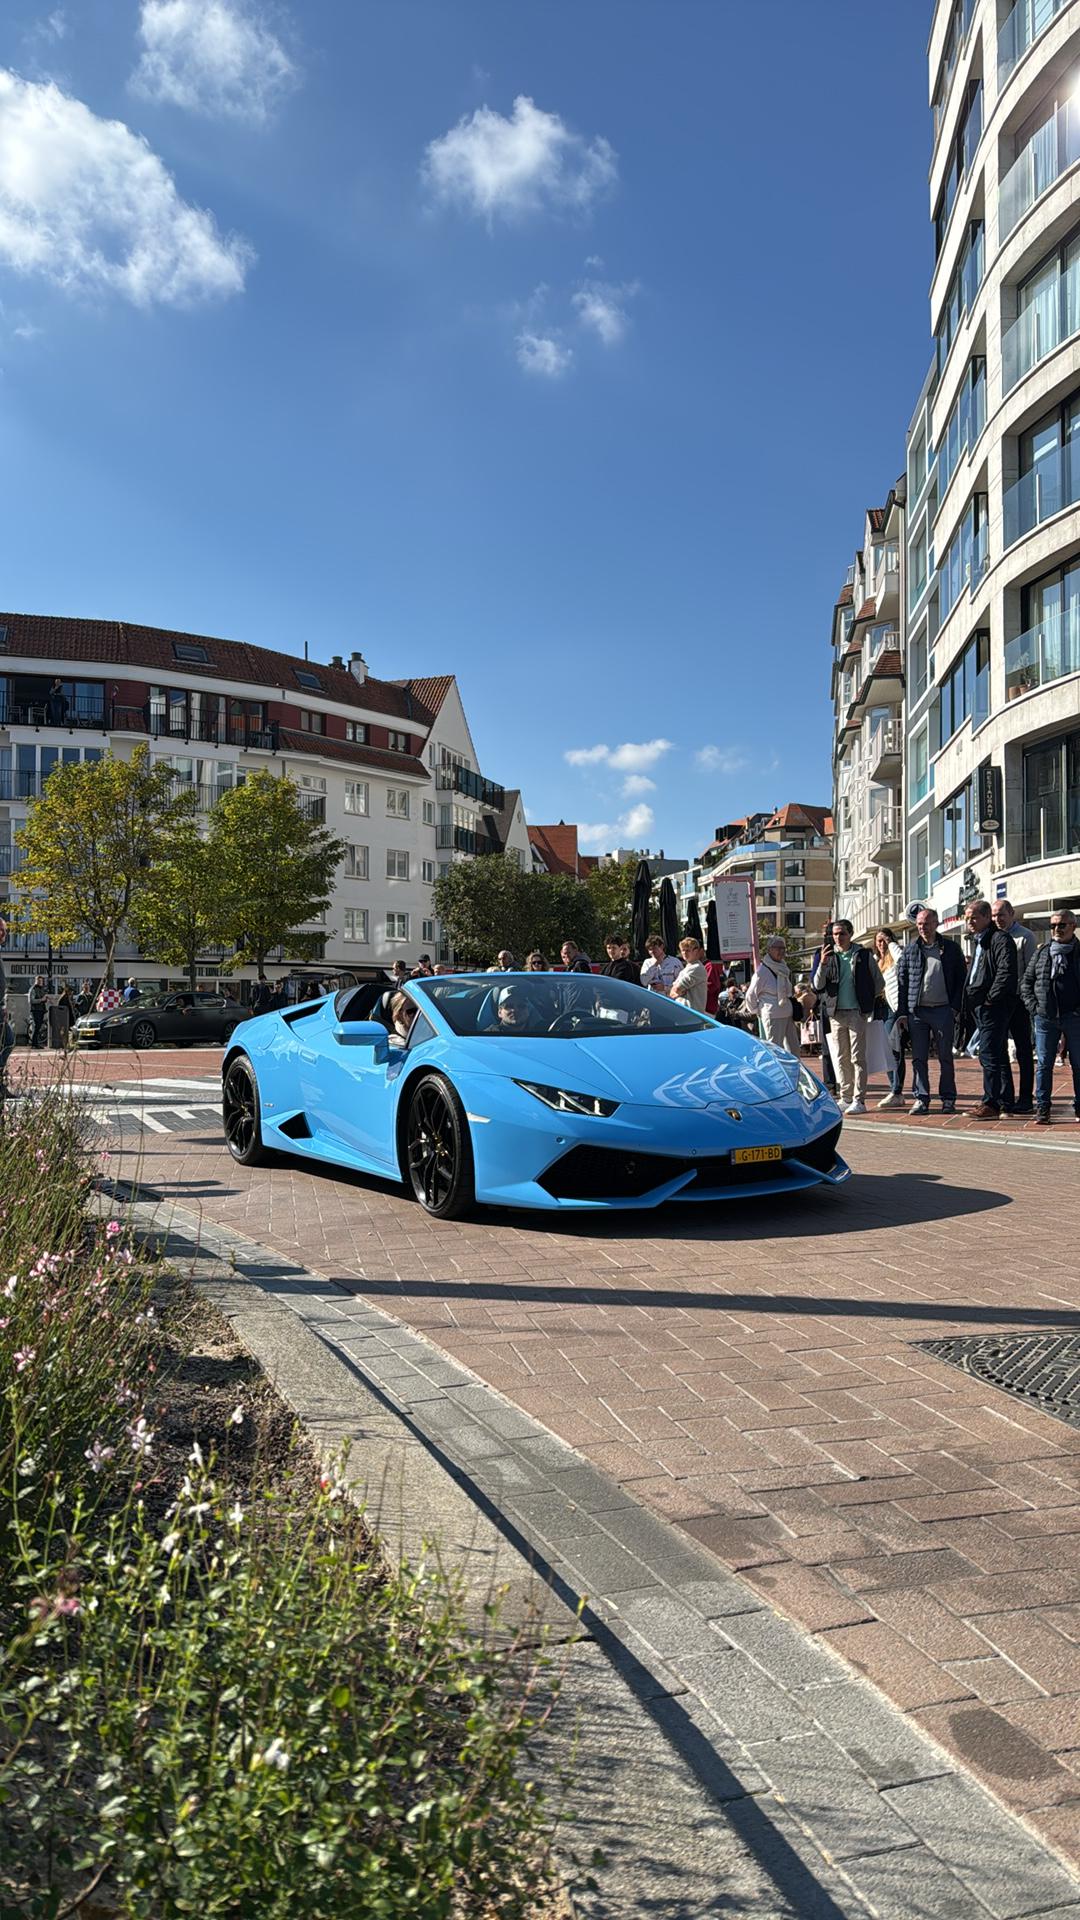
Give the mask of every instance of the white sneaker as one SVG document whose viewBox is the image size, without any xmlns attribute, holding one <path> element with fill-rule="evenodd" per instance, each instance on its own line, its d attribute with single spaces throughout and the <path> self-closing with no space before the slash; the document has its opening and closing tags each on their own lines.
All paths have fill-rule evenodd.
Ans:
<svg viewBox="0 0 1080 1920">
<path fill-rule="evenodd" d="M 865 1114 L 867 1110 L 866 1105 L 864 1101 L 856 1098 L 851 1101 L 844 1110 L 848 1114 Z"/>
<path fill-rule="evenodd" d="M 877 1102 L 878 1109 L 882 1110 L 896 1107 L 903 1104 L 903 1099 L 902 1095 L 896 1092 L 891 1092 Z"/>
<path fill-rule="evenodd" d="M 929 1113 L 929 1103 L 919 1100 L 914 1102 L 909 1111 L 910 1116 L 923 1116 Z"/>
</svg>

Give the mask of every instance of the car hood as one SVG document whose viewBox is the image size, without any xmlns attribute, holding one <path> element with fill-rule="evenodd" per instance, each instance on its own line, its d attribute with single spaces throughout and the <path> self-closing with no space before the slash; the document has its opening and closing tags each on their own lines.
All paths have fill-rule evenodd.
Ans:
<svg viewBox="0 0 1080 1920">
<path fill-rule="evenodd" d="M 611 1038 L 512 1040 L 501 1037 L 459 1039 L 453 1043 L 453 1058 L 466 1061 L 471 1070 L 583 1091 L 621 1102 L 700 1110 L 757 1104 L 784 1097 L 795 1088 L 799 1065 L 792 1057 L 731 1028 L 719 1027 L 687 1034 L 618 1035 Z"/>
</svg>

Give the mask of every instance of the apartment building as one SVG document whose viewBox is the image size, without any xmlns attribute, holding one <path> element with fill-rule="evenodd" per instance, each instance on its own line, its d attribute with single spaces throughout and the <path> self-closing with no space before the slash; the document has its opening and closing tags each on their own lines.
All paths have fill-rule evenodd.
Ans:
<svg viewBox="0 0 1080 1920">
<path fill-rule="evenodd" d="M 306 810 L 343 839 L 347 848 L 328 913 L 310 932 L 321 934 L 324 971 L 361 971 L 446 952 L 431 893 L 441 865 L 490 851 L 509 851 L 527 865 L 531 852 L 520 795 L 483 775 L 455 676 L 381 680 L 370 674 L 361 652 L 323 664 L 244 643 L 115 622 L 0 614 L 0 911 L 19 867 L 14 833 L 57 763 L 129 756 L 140 743 L 194 789 L 204 813 L 227 790 L 261 768 L 294 780 Z M 95 975 L 100 957 L 87 942 L 53 950 L 41 936 L 17 936 L 9 945 L 5 961 L 14 990 L 48 962 L 54 975 Z M 161 978 L 161 966 L 127 946 L 118 955 L 123 972 L 148 981 Z M 206 954 L 202 977 L 216 979 L 225 955 Z"/>
<path fill-rule="evenodd" d="M 902 801 L 904 683 L 901 618 L 901 561 L 904 539 L 906 481 L 900 479 L 883 506 L 866 510 L 862 539 L 832 612 L 832 660 L 834 815 L 834 912 L 851 921 L 857 941 L 869 942 L 876 928 L 896 922 L 902 911 L 903 814 Z"/>
<path fill-rule="evenodd" d="M 713 839 L 693 863 L 672 877 L 682 920 L 692 897 L 696 897 L 703 926 L 712 883 L 721 878 L 751 878 L 757 921 L 780 926 L 801 941 L 808 954 L 816 943 L 823 921 L 832 911 L 833 886 L 832 817 L 829 809 L 788 802 L 780 808 L 766 810 L 718 825 Z"/>
<path fill-rule="evenodd" d="M 1055 904 L 1080 900 L 1080 0 L 937 0 L 928 50 L 934 124 L 929 193 L 936 256 L 929 294 L 935 354 L 908 433 L 906 524 L 905 893 L 936 905 L 946 925 L 956 923 L 967 898 L 1009 896 L 1030 925 L 1044 927 Z"/>
</svg>

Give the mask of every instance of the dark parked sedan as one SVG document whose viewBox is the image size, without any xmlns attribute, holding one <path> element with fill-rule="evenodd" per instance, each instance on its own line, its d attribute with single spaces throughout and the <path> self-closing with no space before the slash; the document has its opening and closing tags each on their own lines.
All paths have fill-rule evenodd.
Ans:
<svg viewBox="0 0 1080 1920">
<path fill-rule="evenodd" d="M 180 991 L 126 1004 L 109 1013 L 90 1013 L 79 1018 L 74 1031 L 78 1046 L 129 1045 L 140 1050 L 152 1046 L 158 1041 L 170 1045 L 195 1044 L 225 1044 L 240 1021 L 248 1017 L 247 1009 L 224 995 L 194 995 Z"/>
</svg>

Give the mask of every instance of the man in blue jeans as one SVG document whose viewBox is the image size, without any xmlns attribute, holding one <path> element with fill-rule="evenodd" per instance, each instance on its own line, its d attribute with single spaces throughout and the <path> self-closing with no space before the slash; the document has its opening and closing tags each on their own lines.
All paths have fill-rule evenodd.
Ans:
<svg viewBox="0 0 1080 1920">
<path fill-rule="evenodd" d="M 944 1114 L 955 1113 L 956 1088 L 953 1052 L 955 1025 L 963 994 L 966 969 L 963 953 L 954 941 L 938 936 L 938 915 L 932 908 L 922 907 L 916 917 L 918 938 L 907 945 L 897 963 L 898 996 L 896 1024 L 907 1023 L 911 1041 L 914 1101 L 909 1114 L 918 1118 L 930 1112 L 929 1051 L 931 1033 L 935 1034 L 939 1064 L 939 1090 Z"/>
<path fill-rule="evenodd" d="M 1019 974 L 1017 947 L 1012 937 L 995 926 L 988 901 L 980 899 L 968 903 L 965 914 L 967 927 L 974 941 L 964 992 L 966 1007 L 978 1020 L 978 1056 L 983 1075 L 983 1099 L 971 1112 L 970 1118 L 981 1121 L 996 1120 L 1009 1105 L 1012 1086 L 1008 1063 L 1009 1027 L 1018 994 Z"/>
<path fill-rule="evenodd" d="M 1071 909 L 1063 908 L 1050 913 L 1050 940 L 1038 949 L 1021 982 L 1022 999 L 1034 1023 L 1036 1039 L 1036 1124 L 1050 1124 L 1054 1064 L 1059 1041 L 1064 1038 L 1072 1073 L 1075 1118 L 1080 1122 L 1080 941 L 1076 936 L 1077 919 Z"/>
</svg>

